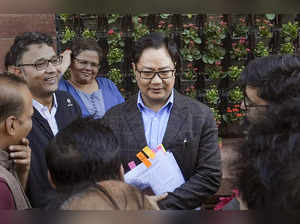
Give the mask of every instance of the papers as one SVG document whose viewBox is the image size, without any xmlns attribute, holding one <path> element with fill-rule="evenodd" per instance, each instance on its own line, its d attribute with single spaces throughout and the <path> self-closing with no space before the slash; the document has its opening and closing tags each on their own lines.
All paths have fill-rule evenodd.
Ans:
<svg viewBox="0 0 300 224">
<path fill-rule="evenodd" d="M 155 195 L 162 194 L 166 192 L 171 192 L 180 186 L 185 182 L 181 171 L 172 153 L 170 152 L 165 152 L 164 150 L 160 150 L 155 153 L 155 156 L 149 159 L 151 166 L 147 168 L 143 162 L 125 174 L 125 182 L 134 186 L 142 190 L 150 186 Z"/>
</svg>

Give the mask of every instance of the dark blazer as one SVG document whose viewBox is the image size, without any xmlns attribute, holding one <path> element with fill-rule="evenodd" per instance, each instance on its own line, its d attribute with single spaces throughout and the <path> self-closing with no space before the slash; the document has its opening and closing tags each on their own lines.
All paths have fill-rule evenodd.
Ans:
<svg viewBox="0 0 300 224">
<path fill-rule="evenodd" d="M 30 142 L 30 146 L 32 151 L 30 175 L 29 176 L 27 194 L 32 205 L 32 207 L 39 208 L 45 207 L 48 202 L 48 195 L 53 190 L 49 184 L 47 172 L 48 172 L 45 156 L 45 150 L 49 142 L 54 136 L 48 123 L 46 119 L 44 119 L 38 111 L 34 107 L 34 113 L 32 119 L 32 129 L 28 136 Z M 59 131 L 60 131 L 68 125 L 74 120 L 81 116 L 81 110 L 79 106 L 70 94 L 66 92 L 62 91 L 55 91 L 58 107 L 55 117 L 56 119 Z"/>
<path fill-rule="evenodd" d="M 221 171 L 220 152 L 218 146 L 218 130 L 212 113 L 207 106 L 189 97 L 182 95 L 175 91 L 174 98 L 174 104 L 169 119 L 163 140 L 163 144 L 166 149 L 172 151 L 177 162 L 184 176 L 186 183 L 174 191 L 169 193 L 167 198 L 159 203 L 160 209 L 192 209 L 201 205 L 203 200 L 202 196 L 212 195 L 218 190 L 221 178 Z M 127 163 L 133 160 L 139 164 L 136 154 L 140 151 L 147 145 L 144 130 L 142 116 L 137 107 L 137 96 L 134 96 L 124 103 L 114 107 L 105 114 L 104 121 L 111 128 L 118 139 L 121 149 L 121 160 L 126 172 L 129 170 Z"/>
</svg>

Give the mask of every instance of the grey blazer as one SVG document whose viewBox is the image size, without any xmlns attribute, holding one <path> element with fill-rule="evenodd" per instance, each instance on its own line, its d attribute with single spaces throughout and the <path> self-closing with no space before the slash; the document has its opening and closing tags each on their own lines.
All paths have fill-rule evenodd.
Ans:
<svg viewBox="0 0 300 224">
<path fill-rule="evenodd" d="M 219 188 L 221 177 L 221 171 L 220 152 L 218 146 L 218 130 L 212 113 L 207 106 L 189 97 L 182 95 L 175 91 L 174 94 L 174 104 L 169 119 L 164 137 L 162 143 L 166 149 L 172 151 L 186 181 L 187 182 L 174 191 L 168 193 L 168 197 L 159 203 L 160 209 L 192 209 L 198 207 L 202 204 L 203 196 L 213 195 Z M 135 161 L 137 165 L 139 161 L 135 155 L 147 145 L 145 136 L 142 116 L 137 107 L 137 96 L 134 96 L 124 103 L 114 107 L 105 114 L 103 120 L 113 131 L 118 140 L 121 147 L 121 158 L 125 171 L 129 171 L 128 164 L 131 161 Z"/>
</svg>

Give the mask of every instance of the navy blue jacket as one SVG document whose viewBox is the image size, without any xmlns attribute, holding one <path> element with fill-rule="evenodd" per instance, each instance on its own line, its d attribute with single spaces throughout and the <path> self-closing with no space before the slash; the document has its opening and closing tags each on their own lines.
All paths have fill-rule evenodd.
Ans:
<svg viewBox="0 0 300 224">
<path fill-rule="evenodd" d="M 49 142 L 54 136 L 48 123 L 47 120 L 42 117 L 38 111 L 34 107 L 34 113 L 32 119 L 32 129 L 28 136 L 30 142 L 30 146 L 32 151 L 31 155 L 31 166 L 28 183 L 27 190 L 27 195 L 31 203 L 33 208 L 41 208 L 46 206 L 48 202 L 47 197 L 53 190 L 49 184 L 47 172 L 48 172 L 45 156 L 45 150 Z M 58 128 L 60 131 L 64 128 L 77 118 L 81 117 L 81 111 L 79 106 L 74 99 L 69 93 L 62 91 L 55 91 L 58 107 L 55 117 L 57 122 Z"/>
</svg>

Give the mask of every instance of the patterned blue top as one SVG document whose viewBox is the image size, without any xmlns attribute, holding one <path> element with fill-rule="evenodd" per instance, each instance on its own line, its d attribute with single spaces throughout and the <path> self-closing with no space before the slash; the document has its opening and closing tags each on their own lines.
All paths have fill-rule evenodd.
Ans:
<svg viewBox="0 0 300 224">
<path fill-rule="evenodd" d="M 142 115 L 144 126 L 145 135 L 148 147 L 152 149 L 156 148 L 156 146 L 162 143 L 163 139 L 167 126 L 167 125 L 174 100 L 174 92 L 173 90 L 168 100 L 164 106 L 157 112 L 155 112 L 150 109 L 146 106 L 144 104 L 142 100 L 141 93 L 139 92 L 138 96 L 137 105 L 139 110 L 142 114 Z"/>
<path fill-rule="evenodd" d="M 86 93 L 76 89 L 81 99 L 85 105 L 88 111 L 93 117 L 95 119 L 102 118 L 105 113 L 105 108 L 104 101 L 101 88 L 91 94 Z"/>
</svg>

